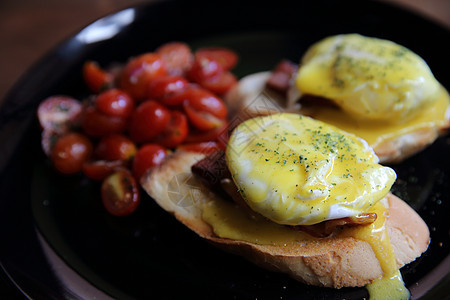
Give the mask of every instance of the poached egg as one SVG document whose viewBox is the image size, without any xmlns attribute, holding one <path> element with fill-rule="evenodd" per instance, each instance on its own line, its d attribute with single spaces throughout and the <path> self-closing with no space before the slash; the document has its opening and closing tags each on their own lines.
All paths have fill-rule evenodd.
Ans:
<svg viewBox="0 0 450 300">
<path fill-rule="evenodd" d="M 303 56 L 295 81 L 295 87 L 300 93 L 322 97 L 331 101 L 339 107 L 339 111 L 329 107 L 317 107 L 312 117 L 351 132 L 364 139 L 374 148 L 383 143 L 408 133 L 424 129 L 445 127 L 449 119 L 450 98 L 447 92 L 437 80 L 424 60 L 408 49 L 391 41 L 354 34 L 343 34 L 326 38 L 312 45 Z"/>
<path fill-rule="evenodd" d="M 234 131 L 227 146 L 226 155 L 227 164 L 234 181 L 246 202 L 252 210 L 279 224 L 288 225 L 312 225 L 323 221 L 357 215 L 368 211 L 370 207 L 386 196 L 396 178 L 395 172 L 391 168 L 378 165 L 378 158 L 365 141 L 353 135 L 314 119 L 296 114 L 281 113 L 272 115 L 250 119 L 240 124 Z"/>
</svg>

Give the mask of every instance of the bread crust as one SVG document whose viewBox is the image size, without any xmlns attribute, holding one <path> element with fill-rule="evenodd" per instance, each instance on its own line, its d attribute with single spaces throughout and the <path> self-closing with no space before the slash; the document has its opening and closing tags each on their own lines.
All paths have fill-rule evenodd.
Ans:
<svg viewBox="0 0 450 300">
<path fill-rule="evenodd" d="M 297 280 L 312 285 L 339 288 L 346 286 L 363 286 L 382 276 L 382 270 L 373 250 L 367 242 L 350 237 L 340 238 L 324 238 L 313 241 L 283 246 L 275 245 L 262 245 L 243 241 L 221 238 L 215 235 L 210 225 L 203 221 L 201 214 L 202 205 L 217 196 L 202 186 L 191 173 L 191 166 L 203 158 L 204 154 L 177 151 L 166 159 L 163 164 L 153 169 L 141 179 L 141 183 L 144 189 L 162 208 L 171 213 L 182 223 L 211 243 L 227 251 L 244 257 L 256 264 L 267 269 L 285 273 Z M 389 214 L 387 224 L 388 234 L 391 240 L 399 267 L 412 261 L 427 249 L 429 242 L 429 234 L 428 227 L 414 210 L 396 196 L 388 194 Z"/>
<path fill-rule="evenodd" d="M 293 112 L 308 115 L 308 110 L 295 103 L 301 95 L 295 89 L 291 89 L 285 99 L 265 88 L 265 83 L 270 76 L 270 72 L 259 72 L 244 77 L 239 82 L 227 95 L 225 99 L 230 105 L 240 119 L 244 119 L 281 112 Z M 450 126 L 450 119 L 443 127 L 432 127 L 425 129 L 420 129 L 403 135 L 395 139 L 389 140 L 377 145 L 374 150 L 379 158 L 381 163 L 398 163 L 411 156 L 419 152 L 434 142 L 438 137 L 446 132 Z M 271 98 L 269 102 L 268 98 Z"/>
</svg>

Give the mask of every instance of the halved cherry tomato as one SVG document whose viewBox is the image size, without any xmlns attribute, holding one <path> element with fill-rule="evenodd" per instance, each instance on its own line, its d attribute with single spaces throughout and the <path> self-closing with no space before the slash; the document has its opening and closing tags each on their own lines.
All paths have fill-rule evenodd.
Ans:
<svg viewBox="0 0 450 300">
<path fill-rule="evenodd" d="M 134 102 L 132 98 L 126 93 L 118 89 L 111 89 L 101 93 L 96 97 L 95 104 L 98 110 L 104 114 L 110 116 L 114 116 L 118 117 L 127 118 L 130 116 L 134 109 Z"/>
<path fill-rule="evenodd" d="M 199 89 L 201 88 L 198 84 L 194 83 L 189 83 L 185 88 L 180 90 L 177 92 L 170 94 L 167 95 L 160 99 L 159 100 L 161 103 L 172 108 L 182 108 L 182 104 L 186 101 L 191 93 L 186 91 L 192 89 Z"/>
<path fill-rule="evenodd" d="M 91 137 L 98 138 L 107 135 L 117 133 L 121 133 L 125 131 L 127 124 L 127 119 L 119 117 L 112 116 L 108 116 L 100 112 L 93 106 L 87 106 L 85 110 L 82 120 L 81 126 L 85 134 Z"/>
<path fill-rule="evenodd" d="M 111 214 L 115 216 L 125 216 L 134 212 L 138 206 L 140 199 L 138 185 L 130 172 L 125 169 L 121 169 L 108 176 L 103 182 L 101 188 L 101 194 L 102 202 L 106 210 Z"/>
<path fill-rule="evenodd" d="M 156 52 L 160 54 L 163 58 L 166 64 L 168 72 L 172 75 L 181 76 L 185 75 L 186 71 L 190 69 L 193 61 L 193 55 L 188 45 L 182 42 L 171 42 L 163 45 L 157 48 Z"/>
<path fill-rule="evenodd" d="M 83 66 L 82 72 L 84 80 L 87 85 L 92 92 L 97 93 L 101 91 L 112 87 L 114 80 L 114 76 L 101 68 L 96 62 L 92 61 L 86 61 Z"/>
<path fill-rule="evenodd" d="M 210 130 L 206 131 L 194 130 L 190 130 L 184 142 L 185 143 L 197 143 L 213 141 L 218 141 L 220 142 L 219 138 L 224 134 L 228 132 L 228 123 L 226 120 L 223 125 L 220 127 Z"/>
<path fill-rule="evenodd" d="M 82 104 L 77 100 L 67 96 L 52 96 L 45 99 L 39 106 L 37 112 L 38 119 L 42 129 L 51 131 L 59 134 L 67 132 L 72 127 L 77 126 L 82 110 Z"/>
<path fill-rule="evenodd" d="M 213 77 L 198 81 L 198 84 L 204 88 L 205 88 L 219 95 L 222 95 L 229 91 L 236 83 L 237 85 L 237 79 L 235 75 L 230 72 L 226 71 L 226 72 L 221 73 Z"/>
<path fill-rule="evenodd" d="M 113 134 L 101 138 L 99 142 L 95 148 L 94 153 L 97 158 L 103 160 L 113 161 L 117 160 L 124 161 L 128 161 L 132 159 L 137 152 L 137 148 L 133 141 L 124 135 L 120 134 Z"/>
<path fill-rule="evenodd" d="M 162 105 L 155 101 L 151 100 L 150 101 L 146 101 L 140 104 L 133 113 L 131 117 L 130 122 L 129 132 L 132 140 L 139 143 L 150 141 L 157 137 L 166 127 L 170 121 L 170 111 Z"/>
<path fill-rule="evenodd" d="M 86 162 L 82 165 L 82 170 L 86 177 L 95 180 L 99 181 L 104 180 L 108 176 L 120 169 L 126 168 L 126 162 L 119 160 L 113 161 L 99 160 Z"/>
<path fill-rule="evenodd" d="M 198 82 L 215 76 L 221 74 L 224 70 L 222 66 L 215 60 L 210 59 L 207 57 L 200 57 L 196 56 L 193 63 L 191 67 L 187 73 L 187 77 L 194 82 Z"/>
<path fill-rule="evenodd" d="M 151 80 L 160 76 L 164 76 L 168 74 L 166 69 L 165 62 L 160 54 L 156 53 L 146 53 L 132 59 L 127 63 L 122 71 L 120 78 L 120 87 L 132 96 L 136 100 L 143 100 L 147 95 L 148 84 Z"/>
<path fill-rule="evenodd" d="M 156 143 L 168 148 L 172 148 L 178 145 L 184 141 L 188 134 L 188 122 L 186 116 L 182 112 L 176 111 L 171 111 L 171 118 L 169 123 L 165 130 L 160 134 L 159 138 L 156 139 Z"/>
<path fill-rule="evenodd" d="M 222 149 L 217 141 L 210 141 L 208 142 L 190 143 L 186 144 L 182 144 L 177 147 L 177 150 L 192 152 L 202 153 L 206 154 L 210 154 L 217 150 Z"/>
<path fill-rule="evenodd" d="M 142 176 L 150 169 L 161 164 L 166 156 L 167 154 L 167 150 L 161 146 L 157 144 L 145 144 L 139 148 L 133 161 L 132 169 L 134 177 L 139 181 Z"/>
<path fill-rule="evenodd" d="M 187 87 L 189 83 L 184 77 L 178 76 L 163 76 L 154 79 L 150 81 L 148 88 L 148 98 L 156 99 L 161 102 L 165 104 L 163 100 L 165 97 L 169 97 L 177 92 L 181 91 Z"/>
<path fill-rule="evenodd" d="M 81 171 L 83 165 L 91 156 L 93 147 L 91 142 L 88 138 L 81 134 L 77 133 L 68 133 L 57 140 L 52 149 L 51 154 L 51 160 L 55 169 L 61 173 L 66 174 L 73 174 Z"/>
<path fill-rule="evenodd" d="M 226 48 L 216 47 L 204 47 L 206 48 L 201 48 L 195 51 L 195 57 L 201 59 L 205 58 L 209 60 L 216 61 L 223 69 L 223 70 L 227 71 L 233 68 L 237 64 L 238 58 L 237 54 L 233 51 Z"/>
<path fill-rule="evenodd" d="M 189 89 L 184 92 L 186 100 L 183 103 L 183 107 L 190 123 L 196 128 L 200 130 L 209 130 L 220 127 L 224 122 L 227 115 L 227 108 L 223 101 L 212 93 L 204 89 Z"/>
<path fill-rule="evenodd" d="M 216 117 L 212 114 L 208 112 L 202 111 L 197 110 L 188 105 L 184 105 L 184 110 L 188 118 L 190 123 L 196 128 L 202 131 L 206 131 L 214 129 L 219 127 L 226 121 Z"/>
</svg>

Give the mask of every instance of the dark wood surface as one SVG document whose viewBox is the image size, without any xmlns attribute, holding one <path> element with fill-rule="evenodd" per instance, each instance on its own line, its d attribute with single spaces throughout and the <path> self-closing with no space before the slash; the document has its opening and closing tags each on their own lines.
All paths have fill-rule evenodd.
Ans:
<svg viewBox="0 0 450 300">
<path fill-rule="evenodd" d="M 146 2 L 145 0 L 40 0 L 0 0 L 0 100 L 4 97 L 7 91 L 20 76 L 41 56 L 63 39 L 93 21 L 105 15 L 120 9 L 139 3 Z M 432 18 L 450 29 L 450 0 L 379 0 L 397 4 L 419 13 L 428 18 Z"/>
</svg>

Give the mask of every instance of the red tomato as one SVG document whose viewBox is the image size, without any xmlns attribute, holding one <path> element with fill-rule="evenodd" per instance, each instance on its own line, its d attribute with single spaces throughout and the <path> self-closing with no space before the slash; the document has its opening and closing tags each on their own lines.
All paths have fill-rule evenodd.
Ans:
<svg viewBox="0 0 450 300">
<path fill-rule="evenodd" d="M 139 148 L 133 161 L 132 169 L 134 177 L 138 180 L 150 169 L 161 164 L 166 156 L 167 154 L 167 150 L 161 146 L 157 144 L 146 144 Z"/>
<path fill-rule="evenodd" d="M 114 76 L 100 68 L 100 67 L 96 62 L 92 61 L 86 61 L 83 66 L 82 72 L 84 80 L 87 85 L 92 92 L 97 93 L 108 88 L 112 87 L 114 80 Z"/>
<path fill-rule="evenodd" d="M 186 116 L 182 112 L 176 111 L 171 111 L 171 117 L 170 122 L 167 127 L 160 135 L 156 142 L 161 145 L 168 148 L 172 148 L 184 141 L 187 136 L 188 132 L 188 122 Z"/>
<path fill-rule="evenodd" d="M 93 146 L 91 142 L 88 138 L 81 134 L 77 133 L 68 133 L 57 140 L 52 149 L 51 154 L 51 160 L 56 170 L 64 174 L 73 174 L 78 172 L 82 170 L 83 164 L 88 160 L 91 155 Z"/>
<path fill-rule="evenodd" d="M 83 163 L 82 170 L 86 177 L 97 181 L 104 180 L 108 176 L 120 169 L 126 168 L 126 163 L 120 160 L 112 161 L 100 160 L 96 160 L 98 161 L 94 161 Z"/>
<path fill-rule="evenodd" d="M 185 91 L 185 97 L 186 99 L 183 103 L 183 107 L 190 123 L 196 128 L 200 130 L 210 130 L 219 127 L 223 124 L 227 114 L 227 110 L 226 106 L 222 100 L 210 92 L 204 89 L 189 89 Z"/>
<path fill-rule="evenodd" d="M 198 84 L 207 89 L 217 94 L 222 95 L 229 91 L 236 83 L 237 85 L 237 79 L 235 75 L 230 72 L 227 71 L 219 74 L 213 77 L 198 81 Z"/>
<path fill-rule="evenodd" d="M 182 90 L 186 88 L 190 83 L 184 78 L 180 76 L 164 76 L 153 79 L 149 84 L 148 89 L 148 98 L 158 99 L 159 100 L 164 99 L 164 97 L 169 97 Z M 163 100 L 161 102 L 165 103 Z"/>
<path fill-rule="evenodd" d="M 65 96 L 52 96 L 47 98 L 42 102 L 40 104 L 37 111 L 37 115 L 42 129 L 47 130 L 61 134 L 67 132 L 72 127 L 76 126 L 81 115 L 82 109 L 82 105 L 78 100 Z"/>
<path fill-rule="evenodd" d="M 227 133 L 228 131 L 228 123 L 226 120 L 223 125 L 220 127 L 210 130 L 206 131 L 194 130 L 190 130 L 188 135 L 185 140 L 184 143 L 197 143 L 213 141 L 219 141 L 221 144 L 221 136 Z"/>
<path fill-rule="evenodd" d="M 130 122 L 129 132 L 132 139 L 133 140 L 138 143 L 149 141 L 155 138 L 166 128 L 170 121 L 170 111 L 166 108 L 160 104 L 155 101 L 145 101 L 138 106 L 134 112 L 131 117 Z"/>
<path fill-rule="evenodd" d="M 191 81 L 197 82 L 213 77 L 223 72 L 223 68 L 216 60 L 212 60 L 207 57 L 200 57 L 196 56 L 191 68 L 188 70 L 187 76 Z"/>
<path fill-rule="evenodd" d="M 118 89 L 111 89 L 104 92 L 100 93 L 97 97 L 95 101 L 97 109 L 104 114 L 110 116 L 114 116 L 118 117 L 127 118 L 130 116 L 134 109 L 134 102 L 132 98 L 126 93 Z"/>
<path fill-rule="evenodd" d="M 121 133 L 125 131 L 127 124 L 127 119 L 119 117 L 108 116 L 100 112 L 93 106 L 88 106 L 85 110 L 81 125 L 84 133 L 91 137 L 98 138 L 107 135 L 117 133 Z"/>
<path fill-rule="evenodd" d="M 238 58 L 237 54 L 233 51 L 225 48 L 217 47 L 209 47 L 205 48 L 198 49 L 195 53 L 195 57 L 201 59 L 205 58 L 209 60 L 216 61 L 223 69 L 227 71 L 233 68 L 237 64 Z"/>
<path fill-rule="evenodd" d="M 148 85 L 151 80 L 160 76 L 168 75 L 167 74 L 165 63 L 160 54 L 154 53 L 146 53 L 132 59 L 127 63 L 122 71 L 120 78 L 120 87 L 130 94 L 134 99 L 141 100 L 147 96 Z"/>
<path fill-rule="evenodd" d="M 95 148 L 94 152 L 97 158 L 102 159 L 100 160 L 114 161 L 116 160 L 127 161 L 133 158 L 137 151 L 136 145 L 127 137 L 121 134 L 113 134 L 104 137 L 101 139 Z"/>
<path fill-rule="evenodd" d="M 214 141 L 210 141 L 208 142 L 202 142 L 196 143 L 182 144 L 177 147 L 177 150 L 179 150 L 191 152 L 195 152 L 199 153 L 210 154 L 217 150 L 221 149 L 220 144 Z"/>
<path fill-rule="evenodd" d="M 188 92 L 188 90 L 193 89 L 197 89 L 202 88 L 198 85 L 193 83 L 190 83 L 183 89 L 171 94 L 169 94 L 159 100 L 161 103 L 167 106 L 181 108 L 183 103 L 185 102 L 191 93 L 192 92 Z"/>
<path fill-rule="evenodd" d="M 169 74 L 179 76 L 185 75 L 186 71 L 190 69 L 193 61 L 193 55 L 188 45 L 184 43 L 180 42 L 172 42 L 162 45 L 155 51 L 162 56 L 166 64 Z"/>
<path fill-rule="evenodd" d="M 135 211 L 140 201 L 140 197 L 138 185 L 130 172 L 125 169 L 121 169 L 108 176 L 103 182 L 101 188 L 101 194 L 102 202 L 106 210 L 111 214 L 115 216 L 125 216 L 130 214 Z"/>
</svg>

